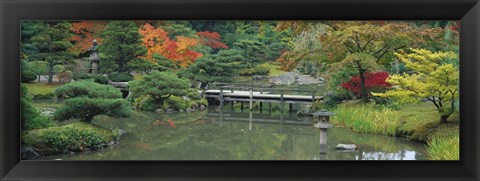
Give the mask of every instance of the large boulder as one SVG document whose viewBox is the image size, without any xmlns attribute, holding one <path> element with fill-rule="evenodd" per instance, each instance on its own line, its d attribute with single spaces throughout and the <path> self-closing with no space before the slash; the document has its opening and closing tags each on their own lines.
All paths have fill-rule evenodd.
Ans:
<svg viewBox="0 0 480 181">
<path fill-rule="evenodd" d="M 33 148 L 29 147 L 23 147 L 22 145 L 21 150 L 21 156 L 22 160 L 30 160 L 37 159 L 41 157 L 40 154 L 37 153 Z"/>
<path fill-rule="evenodd" d="M 295 82 L 296 76 L 296 74 L 292 72 L 287 72 L 283 74 L 278 76 L 273 77 L 269 79 L 269 82 L 275 85 L 289 85 Z"/>
<path fill-rule="evenodd" d="M 309 116 L 313 113 L 311 107 L 312 106 L 307 105 L 309 106 L 306 106 L 297 112 L 297 114 L 296 114 L 298 117 L 302 117 Z"/>
</svg>

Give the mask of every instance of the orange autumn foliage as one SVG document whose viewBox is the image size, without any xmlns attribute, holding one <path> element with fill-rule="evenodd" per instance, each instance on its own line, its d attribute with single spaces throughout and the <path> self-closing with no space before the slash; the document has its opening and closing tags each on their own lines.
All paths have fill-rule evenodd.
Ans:
<svg viewBox="0 0 480 181">
<path fill-rule="evenodd" d="M 191 49 L 200 43 L 195 39 L 182 36 L 176 36 L 177 41 L 169 39 L 167 32 L 161 28 L 155 28 L 147 22 L 143 27 L 139 29 L 139 33 L 144 36 L 142 37 L 143 44 L 147 49 L 147 54 L 144 58 L 150 61 L 154 60 L 153 59 L 153 54 L 159 54 L 172 61 L 173 63 L 182 67 L 187 67 L 193 63 L 198 58 L 202 56 L 202 53 L 192 50 Z"/>
<path fill-rule="evenodd" d="M 71 38 L 70 40 L 74 42 L 74 46 L 69 51 L 77 55 L 83 53 L 84 53 L 92 46 L 92 42 L 95 38 L 100 45 L 102 42 L 102 38 L 100 38 L 100 33 L 104 30 L 107 23 L 103 21 L 80 21 L 82 22 L 78 22 L 72 23 L 70 30 L 74 33 Z"/>
</svg>

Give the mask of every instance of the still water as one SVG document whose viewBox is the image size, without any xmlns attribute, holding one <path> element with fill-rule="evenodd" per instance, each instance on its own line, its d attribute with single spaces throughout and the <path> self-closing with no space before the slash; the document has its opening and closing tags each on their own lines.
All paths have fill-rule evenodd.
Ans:
<svg viewBox="0 0 480 181">
<path fill-rule="evenodd" d="M 137 112 L 129 118 L 113 118 L 105 116 L 96 116 L 94 123 L 109 129 L 116 128 L 128 131 L 116 147 L 86 153 L 70 154 L 47 157 L 43 159 L 70 160 L 422 160 L 426 159 L 425 146 L 405 139 L 376 135 L 356 133 L 346 128 L 335 127 L 328 131 L 328 153 L 324 154 L 319 154 L 319 130 L 313 127 L 310 119 L 299 119 L 293 114 L 286 113 L 282 114 L 278 111 L 248 112 L 243 112 L 237 109 L 226 109 L 221 112 L 212 108 L 207 110 L 191 113 L 158 114 L 153 112 Z M 357 145 L 358 149 L 354 151 L 338 151 L 333 148 L 340 143 Z"/>
</svg>

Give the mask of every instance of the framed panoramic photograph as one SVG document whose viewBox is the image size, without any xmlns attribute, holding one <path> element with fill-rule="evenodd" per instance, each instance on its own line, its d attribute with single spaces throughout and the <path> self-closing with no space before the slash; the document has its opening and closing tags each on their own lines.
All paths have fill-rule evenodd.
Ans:
<svg viewBox="0 0 480 181">
<path fill-rule="evenodd" d="M 44 1 L 1 1 L 1 115 L 0 180 L 39 180 L 64 179 L 68 180 L 169 179 L 186 180 L 225 179 L 256 180 L 260 179 L 277 180 L 479 180 L 479 113 L 479 3 L 475 0 L 388 1 L 364 1 L 215 1 Z"/>
</svg>

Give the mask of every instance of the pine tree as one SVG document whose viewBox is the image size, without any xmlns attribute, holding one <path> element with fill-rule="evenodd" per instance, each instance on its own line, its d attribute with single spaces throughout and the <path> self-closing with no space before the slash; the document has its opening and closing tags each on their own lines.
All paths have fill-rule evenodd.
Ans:
<svg viewBox="0 0 480 181">
<path fill-rule="evenodd" d="M 51 22 L 41 23 L 35 27 L 39 29 L 39 33 L 31 38 L 32 44 L 39 52 L 28 56 L 30 57 L 30 59 L 48 62 L 48 84 L 52 83 L 54 72 L 55 74 L 54 67 L 56 65 L 61 65 L 69 63 L 73 60 L 73 56 L 68 50 L 73 46 L 68 39 L 71 37 L 70 30 L 70 23 L 53 21 Z"/>
<path fill-rule="evenodd" d="M 98 48 L 102 58 L 99 64 L 99 68 L 101 72 L 105 73 L 118 72 L 129 72 L 131 71 L 127 66 L 128 63 L 136 60 L 140 57 L 145 55 L 146 49 L 142 44 L 141 38 L 143 37 L 138 33 L 138 28 L 133 21 L 110 21 L 106 26 L 105 32 L 103 34 L 103 44 Z"/>
</svg>

